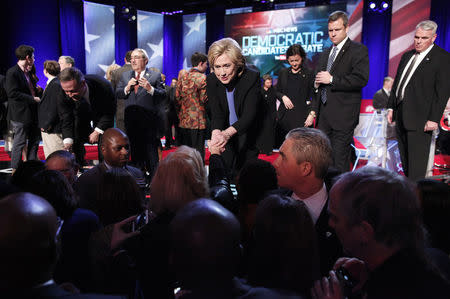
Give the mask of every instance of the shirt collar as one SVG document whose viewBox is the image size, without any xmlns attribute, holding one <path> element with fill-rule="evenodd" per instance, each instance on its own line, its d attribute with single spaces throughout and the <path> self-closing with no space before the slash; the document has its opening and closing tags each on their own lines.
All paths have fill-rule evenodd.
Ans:
<svg viewBox="0 0 450 299">
<path fill-rule="evenodd" d="M 312 218 L 314 224 L 316 223 L 328 198 L 328 194 L 325 183 L 324 183 L 321 189 L 316 193 L 307 198 L 303 199 L 299 197 L 294 193 L 292 194 L 292 198 L 297 200 L 301 200 L 304 202 L 308 209 Z"/>
<path fill-rule="evenodd" d="M 341 50 L 346 41 L 350 38 L 347 36 L 346 38 L 337 45 L 336 46 L 338 51 Z"/>
</svg>

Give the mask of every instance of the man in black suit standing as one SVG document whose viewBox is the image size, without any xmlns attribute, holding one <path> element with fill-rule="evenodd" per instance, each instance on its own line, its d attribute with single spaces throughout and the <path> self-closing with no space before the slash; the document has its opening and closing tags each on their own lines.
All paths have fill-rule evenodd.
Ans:
<svg viewBox="0 0 450 299">
<path fill-rule="evenodd" d="M 448 52 L 434 44 L 436 37 L 437 23 L 428 20 L 417 24 L 414 40 L 414 49 L 403 54 L 398 67 L 388 105 L 388 123 L 396 122 L 398 144 L 403 168 L 405 175 L 414 180 L 422 178 L 426 175 L 427 164 L 433 163 L 430 158 L 430 146 L 433 131 L 438 129 L 438 125 L 450 94 L 449 74 L 450 70 L 450 56 Z"/>
<path fill-rule="evenodd" d="M 347 35 L 348 29 L 348 17 L 346 13 L 341 11 L 335 11 L 328 18 L 328 28 L 329 36 L 333 46 L 322 53 L 318 63 L 318 72 L 315 79 L 316 92 L 319 99 L 316 103 L 319 107 L 318 128 L 325 132 L 330 139 L 333 151 L 333 162 L 335 167 L 344 172 L 349 170 L 350 164 L 350 156 L 354 130 L 359 120 L 362 88 L 367 84 L 369 76 L 369 60 L 367 48 L 363 45 L 350 40 Z M 317 111 L 313 106 L 312 111 Z"/>
<path fill-rule="evenodd" d="M 385 109 L 387 108 L 387 106 L 390 94 L 392 88 L 393 80 L 391 77 L 388 76 L 384 78 L 383 83 L 383 87 L 376 92 L 373 97 L 373 107 L 378 110 Z"/>
<path fill-rule="evenodd" d="M 332 161 L 332 151 L 330 142 L 327 136 L 321 130 L 305 127 L 301 127 L 292 130 L 287 134 L 286 138 L 281 147 L 277 159 L 273 162 L 276 172 L 279 186 L 287 189 L 293 192 L 286 193 L 294 199 L 303 201 L 307 207 L 315 226 L 317 234 L 319 247 L 319 254 L 321 265 L 321 271 L 324 276 L 330 270 L 337 258 L 341 255 L 342 251 L 341 246 L 333 229 L 329 227 L 328 222 L 329 216 L 327 210 L 329 200 L 327 187 L 325 183 L 325 179 Z"/>
<path fill-rule="evenodd" d="M 62 130 L 64 146 L 66 150 L 72 149 L 76 157 L 77 162 L 81 168 L 84 164 L 84 157 L 85 153 L 84 142 L 101 144 L 101 134 L 108 128 L 113 126 L 115 107 L 115 102 L 114 93 L 110 83 L 105 79 L 97 75 L 88 75 L 84 76 L 77 68 L 72 67 L 62 70 L 59 76 L 62 88 L 67 96 L 64 100 L 62 106 Z M 99 146 L 99 160 L 102 160 L 101 154 Z"/>
<path fill-rule="evenodd" d="M 57 61 L 48 60 L 44 62 L 44 75 L 48 78 L 47 85 L 43 93 L 41 101 L 38 106 L 38 121 L 42 136 L 44 153 L 46 158 L 53 152 L 55 151 L 64 149 L 61 126 L 60 111 L 60 106 L 65 98 L 65 94 L 61 87 L 59 80 L 57 77 L 60 72 L 60 67 Z"/>
<path fill-rule="evenodd" d="M 164 129 L 164 118 L 159 108 L 160 104 L 164 101 L 165 92 L 160 73 L 146 68 L 149 59 L 145 50 L 138 48 L 132 51 L 131 60 L 132 71 L 124 72 L 116 90 L 116 94 L 117 98 L 122 98 L 126 100 L 125 112 L 124 116 L 126 132 L 130 140 L 132 163 L 146 174 L 148 178 L 152 177 L 157 167 L 159 161 L 158 152 L 158 146 L 161 144 L 158 137 Z"/>
<path fill-rule="evenodd" d="M 132 50 L 131 50 L 126 53 L 124 60 L 125 64 L 121 67 L 118 69 L 113 71 L 111 83 L 114 91 L 115 91 L 123 73 L 128 72 L 132 70 L 131 63 L 131 58 Z M 117 101 L 116 116 L 115 115 L 116 121 L 116 127 L 123 131 L 125 131 L 124 117 L 125 101 L 124 99 L 118 97 Z"/>
<path fill-rule="evenodd" d="M 11 166 L 13 170 L 17 169 L 22 156 L 22 152 L 28 141 L 27 160 L 37 160 L 37 154 L 39 143 L 39 138 L 40 134 L 37 121 L 37 104 L 40 100 L 39 95 L 39 91 L 36 87 L 36 79 L 31 75 L 31 71 L 34 64 L 34 48 L 27 45 L 21 45 L 14 51 L 18 60 L 17 64 L 8 70 L 6 76 L 6 89 L 8 97 L 8 116 L 14 133 L 14 137 L 11 155 Z"/>
</svg>

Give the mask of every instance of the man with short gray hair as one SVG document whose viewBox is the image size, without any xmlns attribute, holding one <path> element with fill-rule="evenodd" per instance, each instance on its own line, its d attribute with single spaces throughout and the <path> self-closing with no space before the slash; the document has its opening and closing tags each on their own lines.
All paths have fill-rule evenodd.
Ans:
<svg viewBox="0 0 450 299">
<path fill-rule="evenodd" d="M 388 104 L 388 123 L 396 122 L 397 137 L 404 174 L 413 180 L 423 178 L 426 174 L 427 165 L 431 164 L 430 146 L 432 139 L 433 131 L 438 130 L 438 124 L 442 116 L 445 106 L 450 95 L 450 84 L 448 84 L 450 72 L 450 56 L 448 52 L 434 44 L 436 37 L 437 23 L 428 20 L 418 23 L 414 38 L 414 49 L 403 54 L 399 64 Z"/>
<path fill-rule="evenodd" d="M 75 59 L 70 56 L 60 56 L 58 62 L 60 66 L 60 69 L 61 71 L 65 69 L 70 67 L 74 67 L 75 65 Z"/>
<path fill-rule="evenodd" d="M 123 73 L 116 89 L 116 98 L 125 99 L 125 105 L 124 120 L 126 132 L 130 141 L 132 163 L 139 168 L 151 178 L 158 164 L 159 159 L 158 154 L 158 146 L 160 145 L 159 136 L 162 136 L 164 129 L 164 119 L 158 105 L 163 101 L 166 93 L 161 78 L 161 73 L 147 69 L 149 59 L 145 50 L 136 47 L 131 54 L 131 64 L 132 70 Z"/>
</svg>

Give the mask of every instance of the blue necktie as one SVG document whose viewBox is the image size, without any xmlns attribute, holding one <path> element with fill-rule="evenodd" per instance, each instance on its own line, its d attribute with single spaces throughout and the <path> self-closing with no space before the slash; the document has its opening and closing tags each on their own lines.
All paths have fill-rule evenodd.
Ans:
<svg viewBox="0 0 450 299">
<path fill-rule="evenodd" d="M 335 46 L 333 46 L 333 49 L 331 54 L 328 59 L 326 71 L 327 70 L 328 73 L 330 71 L 336 56 L 337 50 L 338 48 Z M 325 104 L 327 100 L 326 88 L 324 86 L 321 90 L 321 100 L 323 104 Z"/>
</svg>

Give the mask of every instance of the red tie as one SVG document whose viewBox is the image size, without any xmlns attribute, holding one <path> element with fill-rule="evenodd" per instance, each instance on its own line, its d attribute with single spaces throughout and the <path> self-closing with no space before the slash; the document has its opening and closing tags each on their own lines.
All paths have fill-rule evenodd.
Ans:
<svg viewBox="0 0 450 299">
<path fill-rule="evenodd" d="M 135 87 L 134 85 L 134 90 L 135 94 L 137 94 L 139 86 L 139 83 L 136 83 Z M 140 77 L 140 73 L 137 73 L 136 80 L 139 80 Z"/>
</svg>

